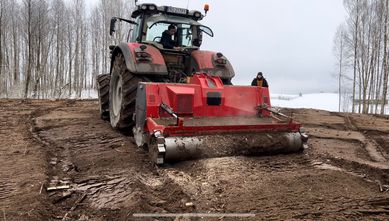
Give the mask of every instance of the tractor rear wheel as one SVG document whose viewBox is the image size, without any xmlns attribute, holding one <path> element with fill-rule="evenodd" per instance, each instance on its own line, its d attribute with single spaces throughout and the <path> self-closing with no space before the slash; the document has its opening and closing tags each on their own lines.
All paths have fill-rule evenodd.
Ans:
<svg viewBox="0 0 389 221">
<path fill-rule="evenodd" d="M 99 105 L 100 111 L 100 115 L 101 119 L 105 120 L 109 120 L 109 94 L 110 80 L 111 76 L 108 74 L 99 74 L 96 79 L 98 95 Z"/>
<path fill-rule="evenodd" d="M 116 55 L 112 71 L 110 83 L 109 98 L 109 108 L 110 120 L 111 126 L 115 129 L 120 130 L 124 132 L 131 132 L 131 130 L 134 125 L 133 115 L 135 111 L 135 105 L 138 83 L 146 80 L 141 77 L 134 75 L 128 71 L 125 62 L 124 58 L 122 54 Z"/>
</svg>

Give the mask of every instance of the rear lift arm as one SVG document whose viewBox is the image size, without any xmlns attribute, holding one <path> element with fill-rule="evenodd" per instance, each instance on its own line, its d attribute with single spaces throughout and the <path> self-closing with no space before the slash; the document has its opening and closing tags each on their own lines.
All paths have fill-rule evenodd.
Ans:
<svg viewBox="0 0 389 221">
<path fill-rule="evenodd" d="M 277 115 L 285 118 L 289 120 L 289 123 L 292 123 L 293 121 L 293 117 L 289 116 L 286 115 L 282 113 L 271 108 L 269 108 L 267 104 L 263 104 L 257 107 L 259 111 L 264 110 L 265 110 Z M 306 142 L 307 142 L 308 138 L 308 136 L 305 132 L 305 129 L 301 127 L 299 131 L 300 134 L 303 141 Z"/>
<path fill-rule="evenodd" d="M 176 125 L 174 126 L 183 126 L 183 120 L 179 117 L 178 116 L 171 107 L 163 103 L 161 103 L 160 108 L 165 111 L 169 114 L 176 119 Z"/>
</svg>

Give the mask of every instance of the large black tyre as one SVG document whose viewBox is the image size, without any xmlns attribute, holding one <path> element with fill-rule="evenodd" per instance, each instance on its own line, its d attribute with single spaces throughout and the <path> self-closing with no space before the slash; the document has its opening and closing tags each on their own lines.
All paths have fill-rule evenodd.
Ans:
<svg viewBox="0 0 389 221">
<path fill-rule="evenodd" d="M 98 95 L 99 105 L 100 111 L 100 115 L 101 119 L 105 120 L 109 120 L 109 94 L 110 80 L 111 76 L 108 74 L 99 74 L 96 79 Z"/>
<path fill-rule="evenodd" d="M 111 76 L 110 84 L 109 97 L 109 107 L 110 121 L 112 128 L 120 130 L 124 132 L 131 132 L 132 127 L 134 126 L 133 115 L 135 111 L 135 105 L 138 83 L 145 80 L 141 77 L 134 75 L 128 71 L 125 62 L 124 58 L 122 54 L 118 54 L 115 58 Z"/>
</svg>

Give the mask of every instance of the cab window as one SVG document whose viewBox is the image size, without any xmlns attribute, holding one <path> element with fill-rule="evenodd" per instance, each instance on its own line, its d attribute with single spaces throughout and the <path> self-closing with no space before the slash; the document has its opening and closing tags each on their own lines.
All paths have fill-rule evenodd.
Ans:
<svg viewBox="0 0 389 221">
<path fill-rule="evenodd" d="M 178 24 L 179 40 L 179 44 L 183 46 L 192 46 L 192 30 L 190 25 L 186 24 L 180 24 L 179 26 Z"/>
<path fill-rule="evenodd" d="M 138 38 L 140 30 L 139 29 L 141 20 L 140 22 L 140 18 L 137 18 L 135 21 L 137 24 L 133 26 L 133 30 L 131 32 L 130 42 L 136 42 L 138 41 L 137 37 Z"/>
<path fill-rule="evenodd" d="M 155 41 L 160 42 L 161 38 L 163 32 L 168 29 L 169 24 L 163 23 L 155 23 L 157 24 L 153 24 L 147 31 L 146 37 L 146 41 Z"/>
</svg>

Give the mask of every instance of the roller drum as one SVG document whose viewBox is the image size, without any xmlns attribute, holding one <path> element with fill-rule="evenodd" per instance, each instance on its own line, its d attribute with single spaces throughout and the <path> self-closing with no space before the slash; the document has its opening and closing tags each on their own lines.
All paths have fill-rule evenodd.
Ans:
<svg viewBox="0 0 389 221">
<path fill-rule="evenodd" d="M 187 160 L 192 159 L 218 157 L 244 155 L 248 156 L 265 154 L 292 153 L 302 151 L 303 147 L 303 141 L 300 133 L 265 133 L 261 134 L 246 134 L 212 135 L 192 137 L 171 137 L 165 138 L 165 146 L 166 150 L 164 158 L 164 162 L 170 162 Z"/>
</svg>

